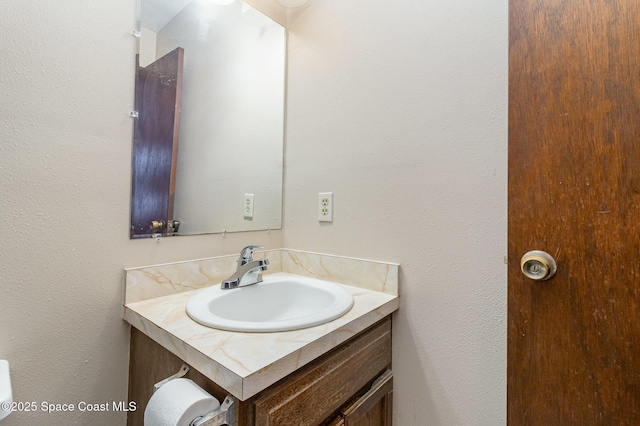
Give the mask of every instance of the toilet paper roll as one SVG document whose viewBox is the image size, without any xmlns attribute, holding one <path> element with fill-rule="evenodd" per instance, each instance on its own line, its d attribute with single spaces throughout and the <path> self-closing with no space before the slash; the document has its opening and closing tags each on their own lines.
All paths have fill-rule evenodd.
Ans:
<svg viewBox="0 0 640 426">
<path fill-rule="evenodd" d="M 0 420 L 1 420 L 8 416 L 11 412 L 10 407 L 4 407 L 8 403 L 13 403 L 12 390 L 10 376 L 10 372 L 9 365 L 8 361 L 4 360 L 0 360 Z"/>
<path fill-rule="evenodd" d="M 145 410 L 144 417 L 144 426 L 188 426 L 195 418 L 203 416 L 220 407 L 219 401 L 201 388 L 190 379 L 178 378 L 170 381 L 159 388 L 150 399 Z"/>
</svg>

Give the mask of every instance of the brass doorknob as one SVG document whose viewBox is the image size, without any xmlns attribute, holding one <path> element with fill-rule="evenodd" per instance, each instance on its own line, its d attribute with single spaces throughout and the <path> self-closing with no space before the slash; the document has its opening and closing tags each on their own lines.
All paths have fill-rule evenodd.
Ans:
<svg viewBox="0 0 640 426">
<path fill-rule="evenodd" d="M 521 260 L 521 271 L 526 277 L 535 281 L 544 281 L 553 277 L 557 270 L 557 265 L 555 259 L 546 252 L 538 250 L 533 250 L 524 254 Z"/>
<path fill-rule="evenodd" d="M 166 222 L 162 220 L 160 221 L 155 221 L 155 220 L 151 222 L 151 229 L 154 230 L 160 230 L 165 228 L 166 224 Z"/>
</svg>

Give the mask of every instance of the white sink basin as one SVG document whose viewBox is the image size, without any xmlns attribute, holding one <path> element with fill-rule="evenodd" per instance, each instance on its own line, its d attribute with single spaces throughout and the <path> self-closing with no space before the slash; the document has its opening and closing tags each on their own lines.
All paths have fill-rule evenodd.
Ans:
<svg viewBox="0 0 640 426">
<path fill-rule="evenodd" d="M 353 302 L 353 296 L 340 286 L 326 281 L 302 277 L 265 276 L 262 283 L 223 291 L 218 284 L 196 293 L 187 303 L 186 312 L 193 320 L 206 326 L 230 331 L 251 332 L 274 332 L 301 329 L 329 322 L 341 316 L 351 309 Z"/>
</svg>

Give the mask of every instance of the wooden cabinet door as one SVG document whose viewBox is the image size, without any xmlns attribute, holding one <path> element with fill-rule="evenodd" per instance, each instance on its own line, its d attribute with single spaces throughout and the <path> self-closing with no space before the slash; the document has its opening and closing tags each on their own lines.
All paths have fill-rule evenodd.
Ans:
<svg viewBox="0 0 640 426">
<path fill-rule="evenodd" d="M 351 403 L 341 410 L 341 415 L 331 423 L 331 426 L 392 426 L 392 406 L 393 376 L 391 371 L 387 370 L 373 383 L 369 391 Z"/>
<path fill-rule="evenodd" d="M 255 426 L 315 426 L 326 423 L 329 418 L 348 402 L 382 372 L 388 369 L 391 363 L 391 320 L 387 319 L 375 325 L 357 337 L 309 365 L 293 373 L 284 380 L 261 393 L 255 402 Z"/>
<path fill-rule="evenodd" d="M 148 237 L 157 233 L 164 233 L 167 228 L 151 229 L 152 221 L 162 221 L 166 224 L 173 219 L 173 210 L 182 89 L 183 60 L 184 54 L 182 47 L 171 52 L 145 67 L 139 67 L 136 77 L 136 108 L 138 115 L 134 124 L 134 137 L 132 157 L 131 238 Z"/>
<path fill-rule="evenodd" d="M 636 0 L 510 0 L 510 4 L 508 242 L 508 425 L 558 426 L 575 425 L 640 425 L 640 197 L 640 3 Z M 520 270 L 520 258 L 529 250 L 544 250 L 557 258 L 557 275 L 548 281 L 536 282 L 524 277 Z"/>
</svg>

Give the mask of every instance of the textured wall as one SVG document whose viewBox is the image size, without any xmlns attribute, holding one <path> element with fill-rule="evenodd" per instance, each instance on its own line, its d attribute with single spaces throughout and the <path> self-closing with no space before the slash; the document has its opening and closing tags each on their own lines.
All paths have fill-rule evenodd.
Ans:
<svg viewBox="0 0 640 426">
<path fill-rule="evenodd" d="M 282 247 L 281 231 L 170 238 L 161 241 L 128 239 L 132 124 L 128 114 L 133 105 L 135 39 L 130 35 L 135 23 L 135 0 L 64 0 L 52 2 L 37 0 L 4 0 L 0 2 L 0 94 L 0 216 L 4 225 L 0 243 L 0 359 L 10 360 L 15 400 L 53 403 L 106 402 L 127 400 L 128 328 L 121 318 L 122 268 L 235 253 L 247 242 L 274 248 Z M 124 424 L 124 414 L 67 412 L 47 414 L 39 410 L 34 413 L 14 413 L 2 422 L 2 426 L 88 424 L 110 426 Z"/>
<path fill-rule="evenodd" d="M 507 1 L 449 1 L 311 0 L 309 6 L 290 14 L 288 125 L 286 153 L 284 242 L 280 231 L 136 241 L 128 240 L 131 122 L 127 115 L 133 104 L 134 39 L 129 35 L 134 26 L 134 0 L 82 1 L 1 0 L 0 5 L 0 93 L 0 213 L 5 227 L 0 242 L 0 357 L 11 361 L 15 400 L 65 403 L 113 401 L 126 398 L 128 336 L 119 311 L 123 268 L 237 252 L 246 243 L 260 243 L 270 248 L 287 247 L 401 263 L 401 308 L 394 320 L 395 419 L 397 425 L 504 425 L 505 394 L 506 276 L 503 258 L 506 251 L 506 177 Z M 11 414 L 2 426 L 92 424 L 110 426 L 125 422 L 119 413 L 76 413 Z M 317 193 L 321 191 L 334 191 L 334 223 L 320 226 L 316 219 Z"/>
<path fill-rule="evenodd" d="M 497 425 L 505 423 L 506 391 L 506 173 L 507 123 L 507 1 L 435 0 L 415 1 L 311 0 L 307 7 L 289 14 L 288 120 L 285 165 L 285 247 L 396 262 L 401 263 L 401 308 L 394 318 L 394 417 L 397 425 Z M 317 192 L 334 191 L 334 223 L 317 223 Z"/>
</svg>

